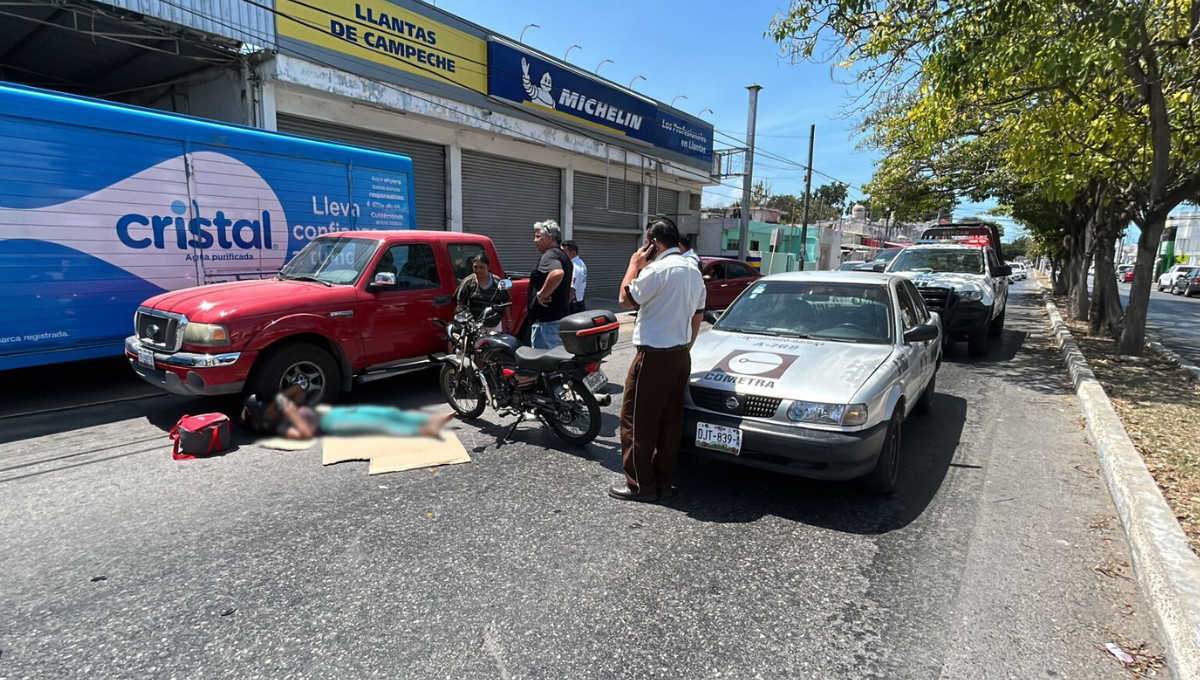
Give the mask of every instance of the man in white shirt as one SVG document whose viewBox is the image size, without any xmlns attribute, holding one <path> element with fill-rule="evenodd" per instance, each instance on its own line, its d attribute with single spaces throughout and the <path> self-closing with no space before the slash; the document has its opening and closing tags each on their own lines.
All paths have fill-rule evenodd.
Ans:
<svg viewBox="0 0 1200 680">
<path fill-rule="evenodd" d="M 571 288 L 571 303 L 570 310 L 572 314 L 581 312 L 586 310 L 585 295 L 587 284 L 587 265 L 580 259 L 577 243 L 572 240 L 563 241 L 562 248 L 570 258 L 573 266 Z"/>
<path fill-rule="evenodd" d="M 632 255 L 619 292 L 619 302 L 624 309 L 638 309 L 632 340 L 637 351 L 626 380 L 621 413 L 620 430 L 625 481 L 609 489 L 609 496 L 623 500 L 654 502 L 667 498 L 672 492 L 671 482 L 676 467 L 683 424 L 683 402 L 690 372 L 690 348 L 698 333 L 706 301 L 705 286 L 698 269 L 678 251 L 679 235 L 676 225 L 667 217 L 652 219 L 646 231 L 646 245 Z"/>
<path fill-rule="evenodd" d="M 700 258 L 692 247 L 692 243 L 691 236 L 687 234 L 681 234 L 679 246 L 681 254 L 687 259 L 693 263 L 698 270 L 702 270 L 702 264 Z"/>
</svg>

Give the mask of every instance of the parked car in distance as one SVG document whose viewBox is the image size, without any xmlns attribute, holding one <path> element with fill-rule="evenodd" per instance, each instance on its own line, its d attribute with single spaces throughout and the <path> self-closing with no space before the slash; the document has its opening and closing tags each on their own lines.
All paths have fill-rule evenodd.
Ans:
<svg viewBox="0 0 1200 680">
<path fill-rule="evenodd" d="M 1159 292 L 1166 290 L 1173 290 L 1175 281 L 1195 267 L 1191 265 L 1176 264 L 1158 277 L 1156 287 Z"/>
<path fill-rule="evenodd" d="M 1200 268 L 1191 268 L 1184 271 L 1184 273 L 1173 281 L 1170 292 L 1174 294 L 1189 297 L 1196 293 L 1200 293 Z"/>
<path fill-rule="evenodd" d="M 1134 265 L 1122 264 L 1124 265 L 1118 265 L 1116 272 L 1116 277 L 1118 282 L 1131 282 L 1132 280 Z"/>
<path fill-rule="evenodd" d="M 892 248 L 882 250 L 871 260 L 857 266 L 854 270 L 863 271 L 875 271 L 877 265 L 881 265 L 885 268 L 897 255 L 905 249 L 903 248 Z"/>
<path fill-rule="evenodd" d="M 1027 270 L 1024 264 L 1017 262 L 1012 262 L 1008 264 L 1012 270 L 1012 274 L 1009 278 L 1010 282 L 1013 282 L 1027 279 Z"/>
<path fill-rule="evenodd" d="M 335 232 L 317 237 L 292 258 L 273 279 L 233 282 L 187 288 L 155 296 L 143 302 L 134 316 L 135 334 L 125 340 L 125 353 L 133 370 L 146 381 L 174 394 L 205 396 L 242 392 L 269 396 L 293 384 L 304 385 L 308 404 L 331 400 L 355 383 L 369 382 L 434 366 L 437 356 L 445 352 L 445 334 L 432 319 L 451 320 L 455 310 L 453 295 L 460 280 L 470 274 L 470 258 L 483 252 L 490 258 L 493 275 L 506 278 L 493 244 L 487 237 L 464 233 L 405 230 Z M 524 320 L 528 280 L 513 282 L 510 332 Z"/>
<path fill-rule="evenodd" d="M 760 272 L 747 263 L 735 259 L 701 257 L 701 269 L 706 288 L 707 297 L 706 310 L 721 310 L 727 308 L 749 285 L 762 277 Z"/>
<path fill-rule="evenodd" d="M 691 351 L 692 371 L 685 399 L 684 449 L 738 463 L 792 475 L 830 480 L 861 479 L 870 490 L 886 494 L 895 490 L 902 461 L 900 455 L 901 425 L 910 412 L 930 410 L 942 354 L 940 317 L 927 310 L 915 285 L 903 276 L 863 272 L 807 271 L 773 275 L 760 279 L 718 318 L 712 311 L 705 316 L 715 326 L 697 339 Z"/>
</svg>

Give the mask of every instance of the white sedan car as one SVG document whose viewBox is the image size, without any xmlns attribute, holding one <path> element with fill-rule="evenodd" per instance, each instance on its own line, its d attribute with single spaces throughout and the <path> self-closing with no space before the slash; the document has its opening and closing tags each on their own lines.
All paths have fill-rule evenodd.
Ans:
<svg viewBox="0 0 1200 680">
<path fill-rule="evenodd" d="M 686 401 L 683 448 L 748 465 L 794 475 L 831 480 L 861 478 L 870 490 L 885 494 L 895 491 L 900 465 L 901 424 L 911 411 L 930 409 L 942 353 L 940 317 L 928 311 L 912 281 L 897 275 L 862 272 L 798 272 L 764 277 L 750 286 L 718 319 L 710 312 L 714 327 L 698 338 L 691 352 L 692 369 Z"/>
</svg>

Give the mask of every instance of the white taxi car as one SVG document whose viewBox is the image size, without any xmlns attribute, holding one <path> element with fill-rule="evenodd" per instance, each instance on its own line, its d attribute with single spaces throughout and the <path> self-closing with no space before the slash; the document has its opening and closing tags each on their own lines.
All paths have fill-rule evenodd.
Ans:
<svg viewBox="0 0 1200 680">
<path fill-rule="evenodd" d="M 716 320 L 711 330 L 698 338 L 691 352 L 692 370 L 687 391 L 683 445 L 686 450 L 719 456 L 731 461 L 788 474 L 830 480 L 861 478 L 869 490 L 886 494 L 895 491 L 900 465 L 901 423 L 912 410 L 929 410 L 942 355 L 940 316 L 927 310 L 920 294 L 910 279 L 895 275 L 863 272 L 796 272 L 765 277 L 750 287 Z"/>
</svg>

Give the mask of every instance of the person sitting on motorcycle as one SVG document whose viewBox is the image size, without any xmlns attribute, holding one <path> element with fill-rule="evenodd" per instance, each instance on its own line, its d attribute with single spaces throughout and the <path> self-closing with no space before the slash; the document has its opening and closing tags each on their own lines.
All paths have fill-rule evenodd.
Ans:
<svg viewBox="0 0 1200 680">
<path fill-rule="evenodd" d="M 484 330 L 500 332 L 511 327 L 509 306 L 503 309 L 503 325 L 501 325 L 501 315 L 497 314 L 487 320 L 482 318 L 487 308 L 511 302 L 508 292 L 500 289 L 499 280 L 490 270 L 490 260 L 486 254 L 482 252 L 471 258 L 472 274 L 463 279 L 453 296 L 457 302 L 457 311 L 469 310 L 474 318 L 484 324 Z"/>
<path fill-rule="evenodd" d="M 278 393 L 273 400 L 264 402 L 255 395 L 248 396 L 242 412 L 243 424 L 250 430 L 261 433 L 273 433 L 289 439 L 308 440 L 320 434 L 338 436 L 437 436 L 445 425 L 454 417 L 453 412 L 433 415 L 384 406 L 360 406 L 334 407 L 322 413 L 301 404 L 304 396 L 304 387 L 293 385 Z"/>
</svg>

